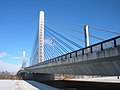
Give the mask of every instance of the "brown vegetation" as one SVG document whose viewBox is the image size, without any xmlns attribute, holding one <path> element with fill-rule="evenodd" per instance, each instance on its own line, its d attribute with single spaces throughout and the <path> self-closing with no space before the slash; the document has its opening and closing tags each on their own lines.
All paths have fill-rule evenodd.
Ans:
<svg viewBox="0 0 120 90">
<path fill-rule="evenodd" d="M 4 79 L 17 80 L 21 80 L 22 78 L 17 76 L 15 73 L 7 72 L 8 71 L 3 71 L 1 72 L 0 73 L 0 79 Z"/>
<path fill-rule="evenodd" d="M 55 80 L 64 80 L 77 79 L 86 79 L 93 78 L 102 77 L 100 76 L 91 76 L 81 75 L 77 75 L 65 74 L 55 74 Z"/>
</svg>

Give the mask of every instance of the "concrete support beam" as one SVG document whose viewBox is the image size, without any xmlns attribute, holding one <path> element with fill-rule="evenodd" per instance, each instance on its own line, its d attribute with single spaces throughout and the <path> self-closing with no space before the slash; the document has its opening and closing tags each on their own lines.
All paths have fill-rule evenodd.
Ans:
<svg viewBox="0 0 120 90">
<path fill-rule="evenodd" d="M 25 73 L 24 75 L 24 79 L 27 80 L 41 81 L 52 80 L 54 80 L 54 74 L 48 74 L 44 73 L 46 74 L 42 73 Z"/>
</svg>

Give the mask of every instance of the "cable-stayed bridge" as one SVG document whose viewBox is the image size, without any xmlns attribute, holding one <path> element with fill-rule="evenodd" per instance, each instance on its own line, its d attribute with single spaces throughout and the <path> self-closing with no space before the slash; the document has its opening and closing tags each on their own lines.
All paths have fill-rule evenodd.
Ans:
<svg viewBox="0 0 120 90">
<path fill-rule="evenodd" d="M 34 44 L 30 60 L 30 66 L 26 67 L 25 67 L 18 72 L 18 74 L 22 74 L 22 75 L 26 73 L 30 75 L 31 72 L 32 76 L 32 77 L 36 74 L 64 74 L 85 75 L 92 75 L 113 76 L 119 76 L 120 74 L 120 32 L 116 32 L 111 30 L 108 30 L 91 26 L 73 23 L 60 20 L 58 20 L 51 18 L 44 17 L 44 13 L 42 10 L 40 13 L 39 21 L 39 25 Z"/>
</svg>

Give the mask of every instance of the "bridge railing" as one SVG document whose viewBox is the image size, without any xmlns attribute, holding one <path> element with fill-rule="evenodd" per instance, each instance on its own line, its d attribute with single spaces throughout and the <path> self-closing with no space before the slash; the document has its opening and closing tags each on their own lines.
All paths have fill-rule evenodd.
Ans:
<svg viewBox="0 0 120 90">
<path fill-rule="evenodd" d="M 100 42 L 96 44 L 91 45 L 87 47 L 83 48 L 77 51 L 83 50 L 82 51 L 84 52 L 82 54 L 84 55 L 86 53 L 91 53 L 97 51 L 101 51 L 108 48 L 115 47 L 119 45 L 120 45 L 120 36 L 118 36 L 104 41 L 102 42 Z"/>
<path fill-rule="evenodd" d="M 32 67 L 38 65 L 42 65 L 56 62 L 62 60 L 67 60 L 73 57 L 77 57 L 81 55 L 84 55 L 88 53 L 91 53 L 99 51 L 103 51 L 103 50 L 108 48 L 112 48 L 116 47 L 120 45 L 120 36 L 118 36 L 104 41 L 102 42 L 100 42 L 96 44 L 94 44 L 89 46 L 75 51 L 65 54 L 61 56 L 56 57 L 45 61 L 37 64 L 36 65 L 32 65 Z"/>
</svg>

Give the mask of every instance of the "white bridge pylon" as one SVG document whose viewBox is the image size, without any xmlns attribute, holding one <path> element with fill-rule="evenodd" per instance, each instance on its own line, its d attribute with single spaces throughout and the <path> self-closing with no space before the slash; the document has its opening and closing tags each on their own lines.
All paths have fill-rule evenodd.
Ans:
<svg viewBox="0 0 120 90">
<path fill-rule="evenodd" d="M 38 35 L 39 39 L 38 38 L 39 42 L 38 40 L 39 43 L 38 50 L 39 48 L 38 53 L 38 63 L 45 61 L 44 60 L 44 12 L 42 11 L 40 11 L 39 22 L 39 37 Z"/>
</svg>

